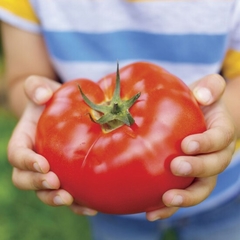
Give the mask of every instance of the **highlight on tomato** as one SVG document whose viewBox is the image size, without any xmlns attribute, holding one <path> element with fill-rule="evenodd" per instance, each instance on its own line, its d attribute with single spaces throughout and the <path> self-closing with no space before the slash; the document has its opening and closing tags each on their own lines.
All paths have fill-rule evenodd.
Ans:
<svg viewBox="0 0 240 240">
<path fill-rule="evenodd" d="M 203 115 L 199 106 L 188 87 L 178 78 L 157 65 L 145 62 L 137 62 L 116 70 L 118 74 L 112 73 L 95 82 L 87 79 L 77 79 L 63 84 L 54 94 L 47 104 L 38 122 L 35 146 L 36 152 L 44 156 L 49 162 L 52 171 L 60 178 L 61 188 L 67 190 L 74 198 L 77 203 L 104 213 L 117 214 L 130 214 L 150 211 L 164 207 L 161 196 L 169 189 L 183 189 L 189 186 L 194 179 L 190 177 L 179 177 L 172 174 L 170 168 L 171 161 L 176 157 L 184 154 L 181 149 L 181 141 L 187 136 L 205 131 L 206 127 Z"/>
</svg>

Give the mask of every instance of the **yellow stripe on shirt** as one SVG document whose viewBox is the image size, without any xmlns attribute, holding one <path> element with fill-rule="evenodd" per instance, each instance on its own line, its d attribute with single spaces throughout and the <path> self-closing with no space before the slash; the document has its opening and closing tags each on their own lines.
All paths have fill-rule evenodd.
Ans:
<svg viewBox="0 0 240 240">
<path fill-rule="evenodd" d="M 34 23 L 38 23 L 38 19 L 35 14 L 29 2 L 29 0 L 0 0 L 0 7 L 1 7 L 14 14 L 17 16 L 18 16 Z"/>
<path fill-rule="evenodd" d="M 236 150 L 240 150 L 240 140 L 239 138 L 236 144 Z"/>
<path fill-rule="evenodd" d="M 224 60 L 222 69 L 224 77 L 226 77 L 228 79 L 232 79 L 238 76 L 240 76 L 240 52 L 235 50 L 229 50 L 226 55 L 225 60 Z"/>
</svg>

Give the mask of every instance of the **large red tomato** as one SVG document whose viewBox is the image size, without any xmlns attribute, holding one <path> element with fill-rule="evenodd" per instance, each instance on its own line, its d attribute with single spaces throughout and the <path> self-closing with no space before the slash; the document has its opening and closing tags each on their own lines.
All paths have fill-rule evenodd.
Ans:
<svg viewBox="0 0 240 240">
<path fill-rule="evenodd" d="M 116 80 L 116 74 L 110 74 L 96 83 L 86 79 L 79 79 L 63 84 L 46 105 L 37 127 L 36 138 L 36 151 L 48 160 L 52 171 L 56 173 L 60 180 L 62 188 L 68 191 L 75 199 L 77 203 L 105 213 L 126 214 L 149 211 L 163 207 L 162 196 L 167 190 L 177 188 L 185 188 L 191 184 L 194 178 L 173 176 L 169 166 L 173 158 L 183 154 L 181 147 L 181 141 L 188 135 L 202 132 L 206 129 L 203 115 L 189 88 L 179 79 L 158 66 L 149 63 L 137 62 L 119 70 L 121 81 Z"/>
</svg>

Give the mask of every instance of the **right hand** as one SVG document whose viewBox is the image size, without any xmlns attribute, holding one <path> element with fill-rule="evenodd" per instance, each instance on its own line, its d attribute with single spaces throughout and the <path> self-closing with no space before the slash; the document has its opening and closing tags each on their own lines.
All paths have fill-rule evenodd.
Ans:
<svg viewBox="0 0 240 240">
<path fill-rule="evenodd" d="M 8 147 L 8 155 L 9 161 L 13 168 L 12 180 L 14 185 L 18 188 L 24 190 L 35 190 L 38 197 L 42 202 L 48 205 L 53 206 L 68 205 L 76 214 L 91 215 L 95 215 L 96 211 L 77 205 L 74 201 L 72 196 L 66 191 L 60 188 L 60 182 L 56 174 L 50 171 L 50 167 L 48 161 L 42 156 L 34 152 L 35 136 L 36 128 L 38 120 L 43 110 L 45 104 L 51 97 L 54 91 L 60 87 L 60 84 L 56 82 L 40 76 L 32 76 L 25 80 L 24 90 L 30 100 L 10 139 Z"/>
</svg>

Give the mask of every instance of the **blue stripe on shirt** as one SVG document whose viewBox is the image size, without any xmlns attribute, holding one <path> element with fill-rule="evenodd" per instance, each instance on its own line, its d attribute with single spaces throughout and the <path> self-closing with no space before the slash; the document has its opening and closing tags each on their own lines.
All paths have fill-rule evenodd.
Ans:
<svg viewBox="0 0 240 240">
<path fill-rule="evenodd" d="M 44 32 L 49 49 L 52 55 L 57 58 L 64 61 L 110 61 L 134 59 L 140 59 L 162 61 L 168 61 L 178 63 L 192 63 L 209 64 L 218 62 L 223 59 L 226 40 L 226 36 L 224 34 L 214 35 L 193 34 L 179 35 L 174 34 L 172 35 L 147 33 L 143 32 L 123 31 L 107 33 L 98 33 L 94 34 L 90 33 L 70 32 L 56 32 L 46 31 Z"/>
</svg>

